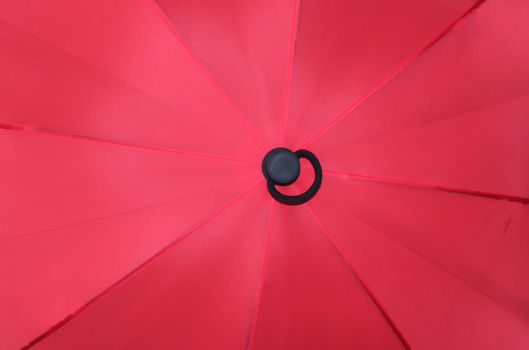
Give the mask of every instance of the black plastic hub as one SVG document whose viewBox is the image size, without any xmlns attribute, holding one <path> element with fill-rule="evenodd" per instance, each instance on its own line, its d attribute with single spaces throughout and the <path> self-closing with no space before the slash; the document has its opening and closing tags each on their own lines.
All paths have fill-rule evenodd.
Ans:
<svg viewBox="0 0 529 350">
<path fill-rule="evenodd" d="M 266 173 L 272 180 L 275 184 L 282 185 L 289 185 L 296 181 L 300 174 L 300 162 L 295 153 L 288 149 L 284 148 L 275 148 L 268 153 L 264 158 L 263 163 L 266 169 Z"/>
<path fill-rule="evenodd" d="M 262 164 L 262 170 L 267 182 L 267 187 L 270 194 L 279 202 L 290 205 L 298 205 L 306 202 L 314 196 L 320 188 L 322 180 L 322 170 L 319 161 L 312 152 L 305 150 L 298 150 L 294 152 L 286 148 L 274 148 L 265 155 Z M 291 196 L 285 195 L 278 191 L 275 186 L 285 186 L 291 184 L 297 180 L 300 174 L 300 158 L 305 158 L 310 162 L 314 169 L 315 175 L 315 179 L 313 183 L 306 192 L 295 196 Z"/>
</svg>

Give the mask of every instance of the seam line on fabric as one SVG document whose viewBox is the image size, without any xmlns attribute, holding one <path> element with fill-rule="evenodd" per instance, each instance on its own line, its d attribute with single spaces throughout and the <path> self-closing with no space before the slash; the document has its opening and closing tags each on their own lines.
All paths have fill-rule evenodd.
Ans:
<svg viewBox="0 0 529 350">
<path fill-rule="evenodd" d="M 131 277 L 142 271 L 155 260 L 169 250 L 188 238 L 193 234 L 223 213 L 256 188 L 265 179 L 260 179 L 248 188 L 240 193 L 204 219 L 181 236 L 174 240 L 142 263 L 127 273 L 107 288 L 98 294 L 72 313 L 24 346 L 22 349 L 29 349 L 45 339 L 49 336 L 54 333 L 65 325 L 70 321 L 81 314 L 108 294 L 115 290 Z"/>
</svg>

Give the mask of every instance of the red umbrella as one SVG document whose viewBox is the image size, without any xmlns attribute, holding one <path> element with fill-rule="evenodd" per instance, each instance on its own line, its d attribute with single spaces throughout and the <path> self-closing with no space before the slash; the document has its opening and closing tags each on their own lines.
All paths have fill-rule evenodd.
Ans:
<svg viewBox="0 0 529 350">
<path fill-rule="evenodd" d="M 403 0 L 399 1 L 241 0 L 93 0 L 0 0 L 0 348 L 71 349 L 477 349 L 529 349 L 529 2 L 525 0 Z"/>
</svg>

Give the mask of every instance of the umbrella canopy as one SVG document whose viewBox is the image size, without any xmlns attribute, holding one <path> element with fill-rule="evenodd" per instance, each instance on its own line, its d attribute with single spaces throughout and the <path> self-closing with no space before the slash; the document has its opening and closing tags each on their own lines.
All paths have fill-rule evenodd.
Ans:
<svg viewBox="0 0 529 350">
<path fill-rule="evenodd" d="M 378 1 L 342 0 L 158 0 L 0 0 L 0 348 L 71 349 L 465 349 L 529 349 L 529 2 L 525 0 L 382 0 Z"/>
</svg>

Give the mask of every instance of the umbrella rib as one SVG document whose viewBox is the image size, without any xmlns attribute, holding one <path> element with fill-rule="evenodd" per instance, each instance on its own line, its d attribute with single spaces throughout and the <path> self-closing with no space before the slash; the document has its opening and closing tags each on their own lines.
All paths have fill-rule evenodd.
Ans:
<svg viewBox="0 0 529 350">
<path fill-rule="evenodd" d="M 255 127 L 242 112 L 237 105 L 224 89 L 221 85 L 205 66 L 204 64 L 174 27 L 162 8 L 159 5 L 156 0 L 145 0 L 156 15 L 157 15 L 177 41 L 215 89 L 220 96 L 227 102 L 234 112 L 236 117 L 245 125 L 262 146 L 266 148 L 267 145 Z"/>
<path fill-rule="evenodd" d="M 137 92 L 147 97 L 159 105 L 175 113 L 180 113 L 171 106 L 160 100 L 146 91 L 136 86 L 120 77 L 110 73 L 95 65 L 86 60 L 79 57 L 73 54 L 61 47 L 51 42 L 46 40 L 35 34 L 27 31 L 12 24 L 1 19 L 0 18 L 0 22 L 5 24 L 15 29 L 40 41 L 58 50 L 67 56 L 72 58 L 97 71 L 105 75 L 122 83 Z M 223 135 L 222 136 L 232 142 L 237 142 L 234 140 L 232 140 Z"/>
<path fill-rule="evenodd" d="M 128 210 L 117 212 L 110 214 L 77 221 L 63 225 L 50 228 L 13 235 L 9 235 L 0 239 L 0 242 L 3 242 L 16 239 L 25 238 L 30 236 L 39 235 L 45 233 L 56 231 L 90 223 L 102 220 L 112 219 L 113 218 L 130 214 L 140 212 L 145 210 L 156 209 L 173 203 L 187 197 L 175 197 L 163 202 L 161 202 L 150 205 L 134 208 Z"/>
<path fill-rule="evenodd" d="M 419 128 L 428 125 L 453 119 L 462 118 L 472 113 L 480 111 L 485 109 L 499 106 L 513 102 L 518 100 L 523 99 L 529 96 L 529 94 L 524 93 L 501 101 L 479 106 L 475 108 L 453 114 L 446 115 L 441 117 L 429 120 L 424 121 L 417 124 L 407 126 L 400 129 L 394 130 L 384 133 L 360 139 L 350 143 L 343 144 L 333 147 L 334 149 L 346 146 L 351 146 L 373 141 L 389 136 Z"/>
<path fill-rule="evenodd" d="M 135 91 L 150 99 L 159 105 L 167 109 L 168 110 L 178 114 L 179 112 L 175 108 L 159 99 L 153 95 L 129 82 L 120 77 L 108 72 L 84 59 L 75 55 L 71 53 L 65 49 L 51 42 L 46 40 L 35 34 L 27 31 L 1 19 L 0 18 L 0 22 L 5 24 L 15 29 L 40 41 L 58 50 L 67 56 L 72 58 L 104 75 L 105 75 L 120 82 Z M 232 139 L 221 133 L 218 134 L 232 143 L 237 143 L 237 141 Z M 201 118 L 200 120 L 205 120 Z"/>
<path fill-rule="evenodd" d="M 67 56 L 72 58 L 107 76 L 119 81 L 127 86 L 151 99 L 157 103 L 161 105 L 174 111 L 171 107 L 162 102 L 152 95 L 145 91 L 139 88 L 127 81 L 106 71 L 91 63 L 73 54 L 61 47 L 49 41 L 44 39 L 37 35 L 33 33 L 23 29 L 15 25 L 4 20 L 0 19 L 0 22 L 5 24 L 10 27 L 15 29 L 20 32 L 32 37 L 58 50 Z"/>
<path fill-rule="evenodd" d="M 258 316 L 261 304 L 263 288 L 266 275 L 267 267 L 269 256 L 270 243 L 272 232 L 272 225 L 275 214 L 275 211 L 277 207 L 277 202 L 273 201 L 271 210 L 266 230 L 267 230 L 265 245 L 263 252 L 263 260 L 259 277 L 258 285 L 256 293 L 255 301 L 255 305 L 250 328 L 249 333 L 247 337 L 247 343 L 245 347 L 246 350 L 252 349 L 253 345 Z"/>
<path fill-rule="evenodd" d="M 168 251 L 197 232 L 201 228 L 205 226 L 227 210 L 238 202 L 256 188 L 260 184 L 265 180 L 261 178 L 248 188 L 244 190 L 234 197 L 178 238 L 172 241 L 149 258 L 91 299 L 82 306 L 59 322 L 24 346 L 23 349 L 28 349 L 34 346 L 38 343 L 42 341 L 81 314 L 86 311 L 89 307 L 114 290 L 136 274 L 140 272 L 153 263 L 157 259 L 164 255 Z"/>
<path fill-rule="evenodd" d="M 280 138 L 286 143 L 287 135 L 288 120 L 289 104 L 292 87 L 292 82 L 293 70 L 295 54 L 295 48 L 299 26 L 300 0 L 293 0 L 293 12 L 291 24 L 290 43 L 290 49 L 288 53 L 288 62 L 287 73 L 285 81 L 283 104 L 282 111 L 283 109 L 283 121 L 281 127 L 281 133 Z"/>
<path fill-rule="evenodd" d="M 336 241 L 328 229 L 309 203 L 307 207 L 310 213 L 321 229 L 345 263 L 349 268 L 354 276 L 359 282 L 371 300 L 377 308 L 389 326 L 400 341 L 406 350 L 412 348 L 402 333 L 373 292 L 366 283 L 360 276 L 357 270 L 351 262 L 347 259 L 345 255 L 339 247 Z"/>
<path fill-rule="evenodd" d="M 372 228 L 378 232 L 391 242 L 405 249 L 429 264 L 442 271 L 484 297 L 494 303 L 509 311 L 511 313 L 518 315 L 517 310 L 513 308 L 484 291 L 478 288 L 455 273 L 445 268 L 432 260 L 418 251 L 412 248 L 405 244 L 400 242 L 387 233 L 376 226 L 370 222 L 367 221 L 355 213 L 351 212 L 354 217 L 366 225 Z"/>
<path fill-rule="evenodd" d="M 64 133 L 41 129 L 31 129 L 21 126 L 5 124 L 0 124 L 0 130 L 4 130 L 39 135 L 49 137 L 55 137 L 101 144 L 145 150 L 168 153 L 189 157 L 212 159 L 252 164 L 259 163 L 255 161 L 246 160 L 219 155 L 199 152 L 185 151 L 181 151 L 171 148 L 138 144 L 105 139 L 88 136 Z"/>
<path fill-rule="evenodd" d="M 462 189 L 445 186 L 423 183 L 390 178 L 374 176 L 362 174 L 349 173 L 329 170 L 325 170 L 322 172 L 336 176 L 345 176 L 359 180 L 366 181 L 389 184 L 426 190 L 432 190 L 477 197 L 498 200 L 505 200 L 525 204 L 529 204 L 529 198 L 527 197 L 518 196 L 501 193 L 486 192 L 467 189 Z"/>
<path fill-rule="evenodd" d="M 310 137 L 306 142 L 304 147 L 308 147 L 331 129 L 338 123 L 361 105 L 372 96 L 397 77 L 433 47 L 447 35 L 451 32 L 454 27 L 479 8 L 486 0 L 478 0 L 472 5 L 466 11 L 451 22 L 447 27 L 442 30 L 431 40 L 423 47 L 416 51 L 391 71 L 380 81 L 374 85 L 374 87 L 365 94 L 353 102 L 351 106 L 350 106 Z"/>
</svg>

